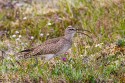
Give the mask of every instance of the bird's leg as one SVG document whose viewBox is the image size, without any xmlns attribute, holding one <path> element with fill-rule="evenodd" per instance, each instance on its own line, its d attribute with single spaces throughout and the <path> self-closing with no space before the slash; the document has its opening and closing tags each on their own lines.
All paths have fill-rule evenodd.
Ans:
<svg viewBox="0 0 125 83">
<path fill-rule="evenodd" d="M 36 67 L 38 64 L 38 59 L 39 58 L 35 57 L 35 62 L 32 66 L 32 67 Z"/>
<path fill-rule="evenodd" d="M 19 61 L 16 60 L 16 62 L 21 68 L 22 66 Z"/>
<path fill-rule="evenodd" d="M 23 58 L 15 57 L 15 61 L 17 64 L 18 65 L 21 67 L 22 67 L 21 63 L 18 61 Z"/>
<path fill-rule="evenodd" d="M 53 54 L 47 54 L 49 55 L 45 55 L 45 60 L 43 64 L 42 63 L 42 67 L 50 60 L 57 55 Z"/>
<path fill-rule="evenodd" d="M 35 65 L 38 65 L 38 58 L 36 56 L 35 61 Z"/>
</svg>

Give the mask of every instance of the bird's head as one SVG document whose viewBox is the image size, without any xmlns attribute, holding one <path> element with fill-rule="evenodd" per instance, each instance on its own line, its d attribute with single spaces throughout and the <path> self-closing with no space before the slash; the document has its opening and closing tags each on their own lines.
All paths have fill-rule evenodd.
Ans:
<svg viewBox="0 0 125 83">
<path fill-rule="evenodd" d="M 76 29 L 74 27 L 70 26 L 68 26 L 65 31 L 65 35 L 70 35 L 74 36 L 75 32 L 76 34 Z"/>
<path fill-rule="evenodd" d="M 92 33 L 90 31 L 82 29 L 78 29 L 71 26 L 68 26 L 65 31 L 65 36 L 68 36 L 73 37 L 75 33 L 80 33 L 85 35 L 91 38 L 90 36 L 85 33 L 82 32 L 85 31 Z"/>
</svg>

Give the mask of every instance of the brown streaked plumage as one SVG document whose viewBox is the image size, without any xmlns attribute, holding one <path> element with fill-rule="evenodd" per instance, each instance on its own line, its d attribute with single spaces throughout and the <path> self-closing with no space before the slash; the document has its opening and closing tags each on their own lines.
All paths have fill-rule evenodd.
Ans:
<svg viewBox="0 0 125 83">
<path fill-rule="evenodd" d="M 69 26 L 67 27 L 69 28 L 66 28 L 64 36 L 56 38 L 50 39 L 46 41 L 40 45 L 37 46 L 30 49 L 22 50 L 24 51 L 19 52 L 17 57 L 16 58 L 18 59 L 23 58 L 27 58 L 40 56 L 44 56 L 46 60 L 49 60 L 54 57 L 65 53 L 70 47 L 71 49 L 72 43 L 72 39 L 75 34 L 77 30 L 78 29 L 73 28 L 75 27 Z"/>
<path fill-rule="evenodd" d="M 53 45 L 57 43 L 60 39 L 60 38 L 61 37 L 57 38 L 50 39 L 42 43 L 42 44 L 32 48 L 24 50 L 18 53 L 17 55 L 19 55 L 18 58 L 28 58 L 36 56 L 43 55 L 47 53 L 48 54 L 49 53 L 49 49 L 53 49 L 53 47 L 50 47 Z M 51 45 L 50 46 L 50 44 L 51 44 Z M 48 50 L 47 51 L 47 49 L 48 49 Z"/>
</svg>

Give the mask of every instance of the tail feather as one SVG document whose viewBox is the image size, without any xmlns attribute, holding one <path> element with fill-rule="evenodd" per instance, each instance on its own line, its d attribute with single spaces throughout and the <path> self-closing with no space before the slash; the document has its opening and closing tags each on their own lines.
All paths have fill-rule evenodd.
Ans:
<svg viewBox="0 0 125 83">
<path fill-rule="evenodd" d="M 29 53 L 33 50 L 32 48 L 30 49 L 23 50 L 15 54 L 16 59 L 18 60 L 19 59 L 25 59 L 30 58 L 30 57 Z"/>
<path fill-rule="evenodd" d="M 29 52 L 33 50 L 31 49 L 28 49 L 20 51 L 20 53 L 23 52 Z"/>
</svg>

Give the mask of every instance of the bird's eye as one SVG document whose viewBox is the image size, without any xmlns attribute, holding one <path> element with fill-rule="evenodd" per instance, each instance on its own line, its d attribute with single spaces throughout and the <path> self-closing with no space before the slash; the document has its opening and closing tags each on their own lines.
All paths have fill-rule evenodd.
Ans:
<svg viewBox="0 0 125 83">
<path fill-rule="evenodd" d="M 73 29 L 68 29 L 71 30 L 75 30 Z"/>
</svg>

